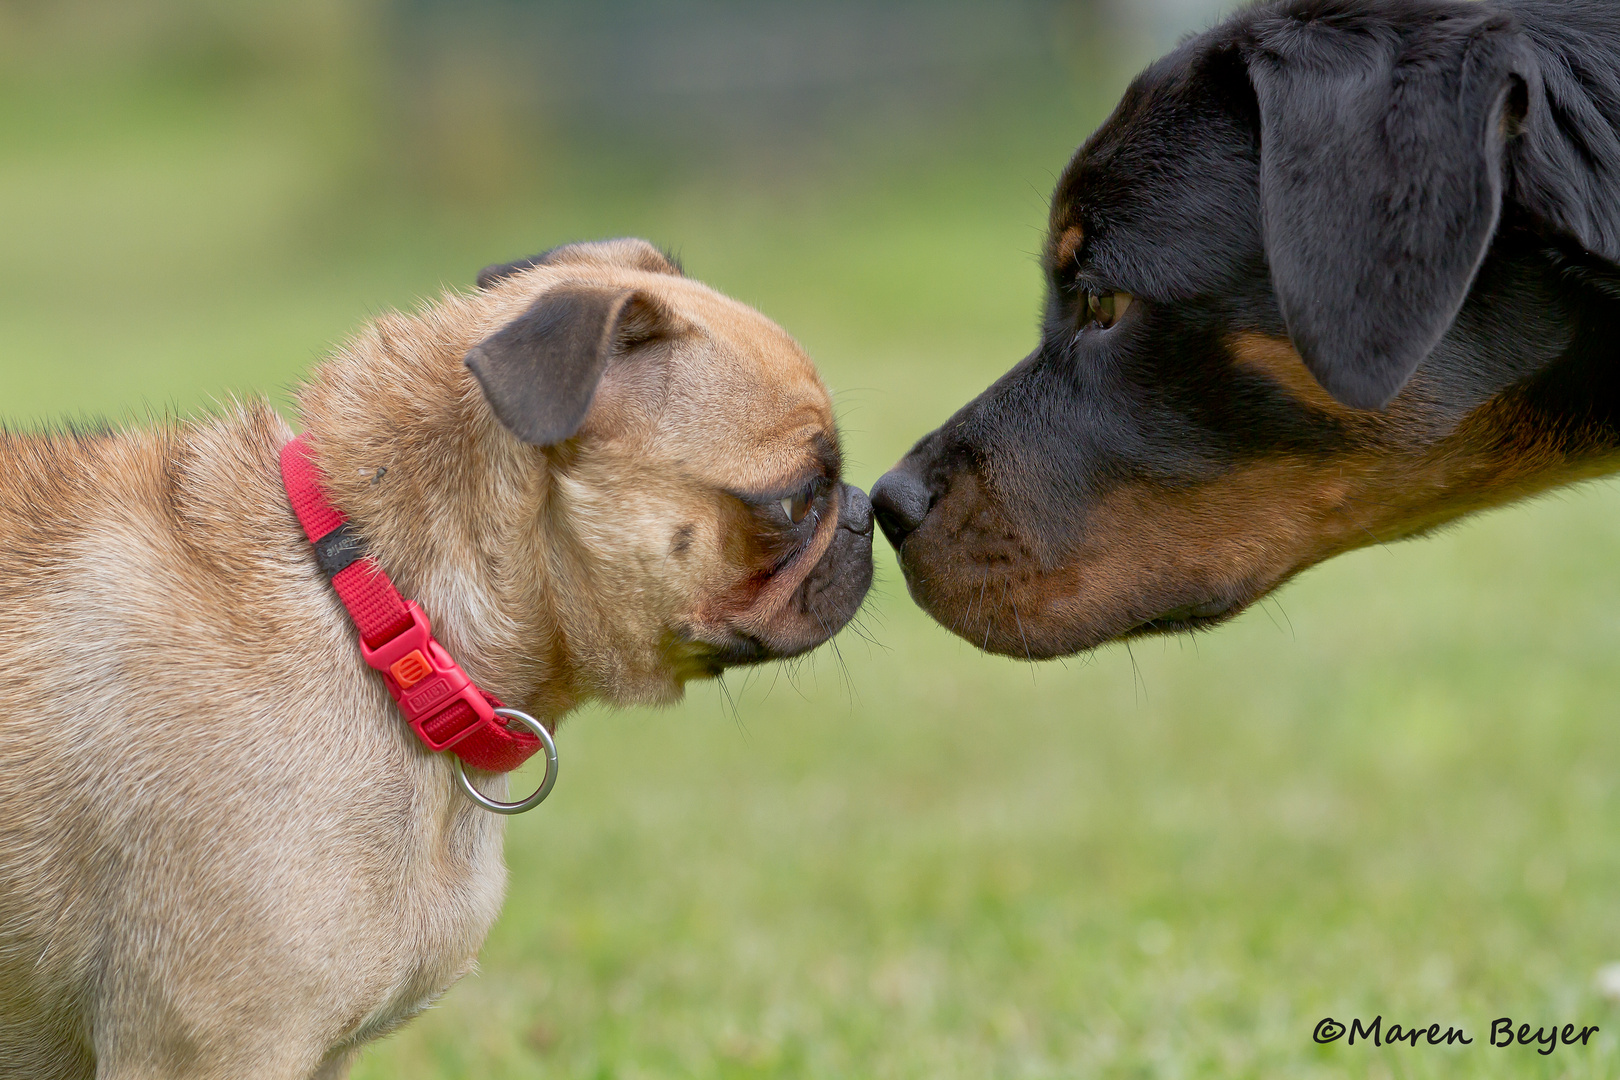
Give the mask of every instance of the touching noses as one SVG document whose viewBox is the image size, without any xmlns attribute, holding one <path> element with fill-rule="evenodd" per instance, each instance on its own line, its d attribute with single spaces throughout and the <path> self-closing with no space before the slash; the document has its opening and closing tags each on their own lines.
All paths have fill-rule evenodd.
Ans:
<svg viewBox="0 0 1620 1080">
<path fill-rule="evenodd" d="M 879 478 L 872 488 L 871 503 L 878 524 L 891 545 L 898 549 L 905 539 L 920 526 L 930 507 L 930 494 L 924 484 L 902 466 L 897 466 Z"/>
</svg>

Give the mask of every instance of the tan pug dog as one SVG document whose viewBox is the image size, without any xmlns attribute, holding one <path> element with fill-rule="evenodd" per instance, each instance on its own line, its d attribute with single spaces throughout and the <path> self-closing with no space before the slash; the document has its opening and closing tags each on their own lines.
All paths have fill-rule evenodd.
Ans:
<svg viewBox="0 0 1620 1080">
<path fill-rule="evenodd" d="M 290 1078 L 343 1076 L 359 1046 L 416 1014 L 469 968 L 503 901 L 502 822 L 455 789 L 450 759 L 425 751 L 358 650 L 355 631 L 290 509 L 276 461 L 292 429 L 260 402 L 219 417 L 145 432 L 0 436 L 0 1077 Z M 416 316 L 385 315 L 322 366 L 298 396 L 301 419 L 329 490 L 394 582 L 430 614 L 438 637 L 478 684 L 551 724 L 581 701 L 673 702 L 687 680 L 815 648 L 853 616 L 871 582 L 871 510 L 863 493 L 842 483 L 831 403 L 809 360 L 784 331 L 754 311 L 686 278 L 649 244 L 629 240 L 572 246 L 481 274 L 478 294 L 450 296 Z M 504 778 L 475 773 L 481 789 L 500 795 Z"/>
</svg>

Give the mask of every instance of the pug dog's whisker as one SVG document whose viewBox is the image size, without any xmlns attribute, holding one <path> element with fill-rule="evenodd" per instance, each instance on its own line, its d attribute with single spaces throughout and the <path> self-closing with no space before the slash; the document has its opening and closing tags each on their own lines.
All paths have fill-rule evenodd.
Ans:
<svg viewBox="0 0 1620 1080">
<path fill-rule="evenodd" d="M 262 400 L 238 404 L 211 418 L 114 433 L 0 434 L 0 798 L 0 1023 L 10 1073 L 58 1076 L 53 1032 L 95 1032 L 93 1070 L 197 1075 L 197 1062 L 238 1063 L 214 1075 L 304 1076 L 411 1018 L 469 969 L 504 900 L 503 819 L 486 812 L 509 764 L 485 753 L 499 701 L 533 718 L 536 744 L 582 704 L 670 704 L 692 680 L 716 679 L 719 705 L 748 734 L 729 672 L 783 660 L 795 689 L 799 663 L 857 615 L 872 578 L 871 530 L 857 527 L 866 495 L 845 484 L 831 399 L 806 354 L 775 322 L 693 280 L 645 240 L 574 244 L 482 271 L 477 291 L 449 294 L 414 315 L 382 314 L 319 366 L 296 394 L 302 437 Z M 369 627 L 368 607 L 350 604 L 352 583 L 385 581 L 404 626 Z M 466 795 L 453 781 L 460 760 L 473 767 Z M 33 1002 L 57 1002 L 46 1032 Z"/>
</svg>

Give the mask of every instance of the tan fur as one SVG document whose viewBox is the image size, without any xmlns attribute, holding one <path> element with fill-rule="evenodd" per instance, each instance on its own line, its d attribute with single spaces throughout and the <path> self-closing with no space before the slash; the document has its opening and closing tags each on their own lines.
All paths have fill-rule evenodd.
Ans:
<svg viewBox="0 0 1620 1080">
<path fill-rule="evenodd" d="M 1084 231 L 1078 224 L 1058 232 L 1054 230 L 1053 234 L 1056 238 L 1053 242 L 1051 261 L 1053 265 L 1061 266 L 1066 265 L 1076 258 L 1084 242 Z"/>
<path fill-rule="evenodd" d="M 450 760 L 422 749 L 357 651 L 354 632 L 289 509 L 277 467 L 278 449 L 294 432 L 262 402 L 208 420 L 116 435 L 0 437 L 0 1077 L 341 1077 L 357 1046 L 408 1019 L 468 970 L 503 900 L 502 822 L 454 791 Z M 396 583 L 432 615 L 438 636 L 481 685 L 551 723 L 584 700 L 669 701 L 698 673 L 670 636 L 723 599 L 730 617 L 763 627 L 785 620 L 784 597 L 820 555 L 812 551 L 760 585 L 760 568 L 739 560 L 729 490 L 768 489 L 796 478 L 834 429 L 828 396 L 799 347 L 760 314 L 659 267 L 646 246 L 526 270 L 477 295 L 451 295 L 415 316 L 384 315 L 318 369 L 297 400 L 334 501 L 351 515 Z M 563 280 L 639 288 L 679 317 L 683 333 L 609 369 L 580 438 L 544 450 L 518 442 L 493 417 L 461 360 L 468 350 Z M 831 513 L 815 534 L 823 549 L 837 518 Z M 484 776 L 480 786 L 498 796 L 505 780 Z"/>
<path fill-rule="evenodd" d="M 1238 365 L 1268 378 L 1283 388 L 1299 402 L 1319 412 L 1341 419 L 1358 416 L 1364 412 L 1341 403 L 1325 390 L 1305 366 L 1303 359 L 1287 338 L 1278 338 L 1250 332 L 1235 335 L 1229 344 L 1231 354 Z"/>
<path fill-rule="evenodd" d="M 949 628 L 980 647 L 1007 654 L 1040 657 L 1073 651 L 1073 626 L 1082 625 L 1096 642 L 1153 628 L 1146 622 L 1179 605 L 1217 598 L 1238 607 L 1258 600 L 1302 571 L 1339 553 L 1424 533 L 1466 514 L 1615 470 L 1615 454 L 1559 428 L 1510 396 L 1482 404 L 1443 439 L 1429 437 L 1420 377 L 1384 412 L 1342 407 L 1316 385 L 1288 342 L 1246 334 L 1232 341 L 1233 361 L 1273 380 L 1303 404 L 1328 414 L 1355 433 L 1358 450 L 1330 457 L 1288 456 L 1245 464 L 1200 482 L 1177 485 L 1128 484 L 1117 487 L 1088 508 L 1080 535 L 1068 550 L 1056 555 L 1040 549 L 1014 524 L 994 483 L 971 470 L 958 473 L 932 512 L 938 520 L 907 538 L 908 552 L 918 565 L 946 568 L 909 581 L 914 597 Z M 1019 464 L 1011 458 L 1000 467 L 1016 476 Z"/>
</svg>

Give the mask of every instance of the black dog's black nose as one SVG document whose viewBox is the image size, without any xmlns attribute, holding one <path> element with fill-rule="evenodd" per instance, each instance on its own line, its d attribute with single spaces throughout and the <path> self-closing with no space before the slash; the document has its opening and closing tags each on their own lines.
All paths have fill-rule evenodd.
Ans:
<svg viewBox="0 0 1620 1080">
<path fill-rule="evenodd" d="M 878 524 L 891 544 L 897 549 L 905 539 L 920 526 L 930 507 L 929 492 L 922 482 L 900 466 L 884 474 L 874 485 L 871 495 L 871 503 Z"/>
<path fill-rule="evenodd" d="M 864 491 L 852 485 L 844 484 L 841 499 L 839 522 L 840 526 L 848 529 L 860 536 L 869 536 L 873 527 L 873 507 L 868 497 Z"/>
</svg>

